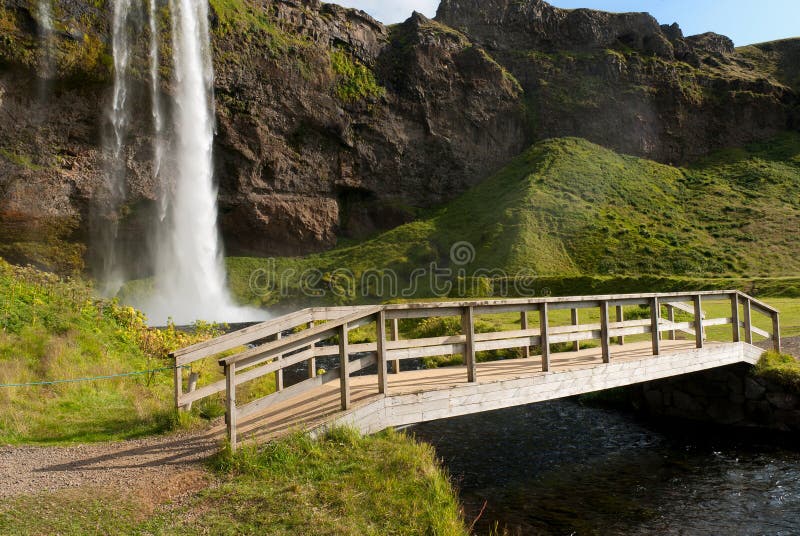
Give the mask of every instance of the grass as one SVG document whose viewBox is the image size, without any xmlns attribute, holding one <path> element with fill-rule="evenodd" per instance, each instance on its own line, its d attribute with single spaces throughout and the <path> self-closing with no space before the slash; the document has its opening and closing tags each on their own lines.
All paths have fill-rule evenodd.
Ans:
<svg viewBox="0 0 800 536">
<path fill-rule="evenodd" d="M 753 371 L 755 375 L 774 382 L 787 388 L 795 392 L 800 393 L 800 362 L 795 357 L 783 354 L 773 351 L 767 351 L 760 359 Z"/>
<path fill-rule="evenodd" d="M 341 428 L 318 440 L 298 435 L 268 444 L 261 449 L 246 447 L 234 455 L 222 453 L 213 463 L 214 485 L 177 504 L 153 508 L 134 496 L 111 496 L 91 490 L 12 499 L 0 505 L 0 532 L 10 534 L 29 533 L 85 534 L 89 533 L 186 534 L 363 535 L 467 535 L 454 490 L 437 462 L 433 448 L 395 431 L 387 431 L 371 437 L 363 437 L 350 430 Z"/>
<path fill-rule="evenodd" d="M 171 350 L 219 333 L 215 326 L 199 323 L 194 335 L 179 332 L 172 327 L 163 331 L 146 328 L 144 316 L 131 308 L 93 298 L 91 287 L 79 280 L 64 279 L 30 268 L 14 267 L 0 260 L 0 385 L 99 377 L 171 367 L 166 355 Z M 179 425 L 173 408 L 172 371 L 165 371 L 133 377 L 39 386 L 0 387 L 0 444 L 46 444 L 128 439 L 167 431 Z"/>
<path fill-rule="evenodd" d="M 360 243 L 301 258 L 262 259 L 236 258 L 227 261 L 232 287 L 241 300 L 266 304 L 301 298 L 311 292 L 324 292 L 329 301 L 345 303 L 393 298 L 412 281 L 413 270 L 432 265 L 451 270 L 451 283 L 461 278 L 476 284 L 460 295 L 485 295 L 499 277 L 536 277 L 540 287 L 555 286 L 552 293 L 585 294 L 588 287 L 638 287 L 650 290 L 735 287 L 750 290 L 756 286 L 767 286 L 773 295 L 800 296 L 798 279 L 788 279 L 800 273 L 797 230 L 800 225 L 800 133 L 786 133 L 772 140 L 745 148 L 721 151 L 688 168 L 677 168 L 618 154 L 581 139 L 553 139 L 536 144 L 502 170 L 451 203 L 423 218 Z M 442 295 L 427 275 L 405 297 Z M 254 290 L 252 275 L 260 270 L 277 284 Z M 458 243 L 466 248 L 466 263 L 456 263 L 451 250 Z M 376 283 L 387 275 L 400 283 L 393 293 Z M 444 295 L 459 295 L 458 289 L 445 289 Z"/>
</svg>

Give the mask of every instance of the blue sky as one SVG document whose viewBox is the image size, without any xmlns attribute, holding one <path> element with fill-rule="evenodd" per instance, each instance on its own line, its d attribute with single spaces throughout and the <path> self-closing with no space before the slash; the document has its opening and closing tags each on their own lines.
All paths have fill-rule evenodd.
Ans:
<svg viewBox="0 0 800 536">
<path fill-rule="evenodd" d="M 662 23 L 678 22 L 686 35 L 714 31 L 731 37 L 738 46 L 790 37 L 800 37 L 800 1 L 796 0 L 581 0 L 553 0 L 549 3 L 559 7 L 570 8 L 585 7 L 617 12 L 638 11 L 648 11 Z M 339 4 L 364 10 L 383 22 L 391 23 L 403 21 L 415 10 L 434 17 L 439 0 L 334 0 Z"/>
</svg>

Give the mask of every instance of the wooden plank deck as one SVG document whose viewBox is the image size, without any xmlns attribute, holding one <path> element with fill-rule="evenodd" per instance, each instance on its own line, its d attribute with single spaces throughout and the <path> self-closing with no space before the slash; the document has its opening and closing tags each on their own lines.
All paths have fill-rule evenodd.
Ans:
<svg viewBox="0 0 800 536">
<path fill-rule="evenodd" d="M 239 429 L 242 439 L 256 439 L 260 441 L 276 438 L 296 430 L 311 430 L 324 425 L 342 413 L 340 405 L 340 387 L 338 382 L 331 382 L 289 401 L 276 404 L 264 412 L 252 416 L 239 422 Z M 393 396 L 445 390 L 461 386 L 475 385 L 467 382 L 467 370 L 464 365 L 443 368 L 403 372 L 388 375 L 388 395 Z M 543 376 L 541 355 L 529 358 L 477 364 L 477 385 L 483 385 L 520 378 Z M 580 370 L 603 366 L 601 348 L 593 348 L 572 352 L 551 354 L 551 373 Z M 377 375 L 351 377 L 351 398 L 354 410 L 380 399 Z M 651 341 L 611 347 L 612 363 L 621 363 L 653 358 Z M 674 354 L 695 349 L 695 341 L 680 340 L 674 341 L 665 340 L 661 342 L 662 355 Z M 719 343 L 707 343 L 707 349 L 725 345 Z"/>
</svg>

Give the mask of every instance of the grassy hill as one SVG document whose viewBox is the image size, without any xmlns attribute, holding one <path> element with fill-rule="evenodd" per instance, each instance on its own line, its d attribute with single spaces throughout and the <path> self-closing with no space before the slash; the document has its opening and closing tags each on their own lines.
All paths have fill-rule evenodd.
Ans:
<svg viewBox="0 0 800 536">
<path fill-rule="evenodd" d="M 318 270 L 307 278 L 305 286 L 315 290 L 346 287 L 347 271 L 357 283 L 368 270 L 394 270 L 405 283 L 414 270 L 432 264 L 451 268 L 456 276 L 519 274 L 556 277 L 657 275 L 681 278 L 786 277 L 800 274 L 798 229 L 800 225 L 800 133 L 790 132 L 764 143 L 721 151 L 684 169 L 619 154 L 578 138 L 551 139 L 536 144 L 502 170 L 451 203 L 427 217 L 358 243 L 304 258 L 261 259 L 229 258 L 232 288 L 241 299 L 272 303 L 282 298 L 276 292 L 268 293 L 264 274 L 270 274 L 272 282 L 283 280 L 281 287 L 289 297 L 301 294 L 303 271 Z M 475 254 L 466 246 L 466 265 L 453 262 L 450 248 L 462 242 L 470 244 Z M 427 279 L 419 281 L 418 297 L 432 293 Z"/>
</svg>

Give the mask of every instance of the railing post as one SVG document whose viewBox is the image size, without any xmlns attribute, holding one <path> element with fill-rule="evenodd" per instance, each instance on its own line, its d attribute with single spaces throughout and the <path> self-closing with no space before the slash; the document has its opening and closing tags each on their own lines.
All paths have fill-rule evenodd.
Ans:
<svg viewBox="0 0 800 536">
<path fill-rule="evenodd" d="M 745 342 L 749 344 L 753 344 L 752 327 L 752 319 L 751 302 L 749 298 L 743 298 L 743 303 L 744 329 Z"/>
<path fill-rule="evenodd" d="M 348 338 L 349 330 L 347 324 L 343 324 L 339 329 L 340 378 L 340 386 L 341 410 L 347 410 L 351 407 L 349 364 L 349 345 Z"/>
<path fill-rule="evenodd" d="M 196 372 L 191 372 L 188 379 L 188 392 L 191 393 L 195 391 L 197 387 L 197 384 L 199 380 L 199 374 Z M 192 402 L 190 402 L 184 406 L 185 411 L 192 411 Z"/>
<path fill-rule="evenodd" d="M 465 337 L 464 352 L 464 357 L 468 378 L 468 382 L 473 383 L 477 381 L 476 368 L 476 359 L 474 333 L 474 311 L 472 307 L 464 307 L 462 314 L 462 331 Z"/>
<path fill-rule="evenodd" d="M 549 307 L 547 302 L 541 303 L 539 308 L 540 316 L 540 342 L 542 361 L 542 370 L 546 372 L 550 371 L 551 352 L 549 340 L 549 326 L 548 311 Z"/>
<path fill-rule="evenodd" d="M 275 371 L 275 378 L 276 392 L 281 392 L 284 388 L 284 373 L 282 368 Z M 278 332 L 276 335 L 276 341 L 279 341 L 282 337 L 282 333 Z M 275 362 L 280 362 L 282 358 L 282 355 L 278 355 Z"/>
<path fill-rule="evenodd" d="M 622 305 L 618 305 L 616 308 L 616 322 L 620 323 L 624 322 L 624 314 Z M 619 335 L 617 341 L 619 345 L 624 345 L 625 338 L 624 335 Z"/>
<path fill-rule="evenodd" d="M 741 341 L 739 312 L 738 295 L 736 292 L 731 295 L 731 311 L 732 315 L 731 319 L 732 325 L 732 332 L 733 342 L 739 342 Z"/>
<path fill-rule="evenodd" d="M 175 406 L 178 411 L 182 411 L 183 409 L 180 404 L 180 400 L 182 395 L 183 386 L 182 388 L 182 367 L 177 365 L 177 358 L 172 354 L 170 354 L 170 358 L 172 359 L 175 364 L 174 373 L 174 398 Z"/>
<path fill-rule="evenodd" d="M 381 311 L 377 314 L 376 321 L 376 329 L 378 378 L 378 392 L 385 395 L 388 391 L 388 377 L 387 362 L 386 339 L 386 327 L 385 312 Z"/>
<path fill-rule="evenodd" d="M 391 320 L 391 331 L 390 335 L 393 342 L 399 340 L 399 320 L 395 318 Z M 392 370 L 393 374 L 400 374 L 400 360 L 392 360 Z"/>
<path fill-rule="evenodd" d="M 227 432 L 232 452 L 235 451 L 237 446 L 237 422 L 236 391 L 235 378 L 236 366 L 234 362 L 225 366 L 226 388 L 226 414 Z"/>
<path fill-rule="evenodd" d="M 609 307 L 607 301 L 601 301 L 600 304 L 601 336 L 601 347 L 603 363 L 610 363 L 611 358 L 609 332 Z"/>
<path fill-rule="evenodd" d="M 778 352 L 782 351 L 779 314 L 777 311 L 772 313 L 773 334 L 774 350 Z"/>
<path fill-rule="evenodd" d="M 521 330 L 528 330 L 529 328 L 528 315 L 526 309 L 520 313 L 521 315 L 520 320 Z M 531 357 L 531 349 L 529 345 L 522 348 L 522 358 L 527 359 Z"/>
<path fill-rule="evenodd" d="M 695 315 L 694 323 L 696 342 L 696 348 L 701 349 L 704 347 L 704 331 L 702 307 L 702 299 L 701 295 L 698 295 L 693 298 L 694 306 L 694 317 Z"/>
<path fill-rule="evenodd" d="M 307 361 L 308 367 L 308 376 L 310 380 L 316 377 L 316 359 L 313 355 L 314 350 L 315 352 L 315 345 L 311 344 L 310 351 L 312 352 L 312 357 Z M 308 322 L 307 328 L 311 330 L 314 326 L 314 322 Z"/>
<path fill-rule="evenodd" d="M 579 325 L 579 313 L 577 308 L 573 308 L 571 311 L 571 323 L 574 327 Z M 580 350 L 580 341 L 574 341 L 572 350 L 576 352 Z"/>
<path fill-rule="evenodd" d="M 670 304 L 666 304 L 668 319 L 669 323 L 674 325 L 675 321 L 675 308 Z M 674 341 L 677 339 L 677 334 L 674 328 L 668 332 L 669 340 Z"/>
<path fill-rule="evenodd" d="M 660 355 L 660 304 L 657 297 L 653 297 L 650 302 L 651 314 L 652 349 L 653 355 L 657 356 Z"/>
</svg>

